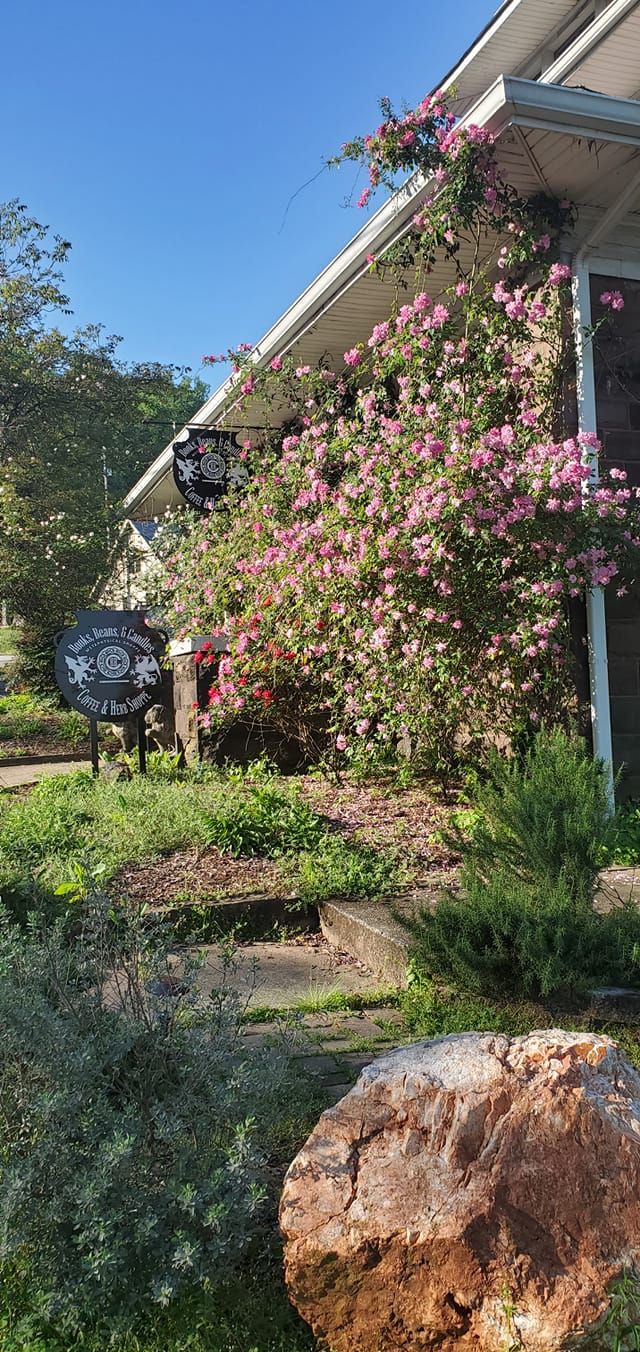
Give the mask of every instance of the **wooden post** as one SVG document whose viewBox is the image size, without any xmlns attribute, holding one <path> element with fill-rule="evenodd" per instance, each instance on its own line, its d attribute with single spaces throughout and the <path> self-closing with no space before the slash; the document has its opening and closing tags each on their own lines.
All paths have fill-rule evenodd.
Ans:
<svg viewBox="0 0 640 1352">
<path fill-rule="evenodd" d="M 98 724 L 96 719 L 89 718 L 90 734 L 90 749 L 93 777 L 98 776 L 99 770 L 98 732 Z"/>
<path fill-rule="evenodd" d="M 144 715 L 137 719 L 138 738 L 139 772 L 142 775 L 146 775 L 147 771 L 146 763 L 147 743 L 146 725 Z"/>
</svg>

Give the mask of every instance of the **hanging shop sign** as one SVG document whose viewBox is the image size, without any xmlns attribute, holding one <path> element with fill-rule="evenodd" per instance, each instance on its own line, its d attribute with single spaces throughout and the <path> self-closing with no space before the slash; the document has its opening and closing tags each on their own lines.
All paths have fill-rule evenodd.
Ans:
<svg viewBox="0 0 640 1352">
<path fill-rule="evenodd" d="M 62 633 L 57 642 L 55 668 L 57 682 L 67 702 L 90 719 L 117 722 L 133 718 L 143 719 L 147 708 L 161 701 L 162 673 L 160 664 L 166 645 L 165 636 L 145 623 L 145 612 L 141 610 L 129 611 L 78 611 L 76 625 Z"/>
<path fill-rule="evenodd" d="M 241 461 L 235 433 L 231 431 L 206 428 L 191 428 L 174 443 L 173 475 L 175 483 L 181 494 L 191 506 L 200 511 L 210 511 L 218 500 L 230 490 L 245 487 L 249 477 L 245 464 Z"/>
</svg>

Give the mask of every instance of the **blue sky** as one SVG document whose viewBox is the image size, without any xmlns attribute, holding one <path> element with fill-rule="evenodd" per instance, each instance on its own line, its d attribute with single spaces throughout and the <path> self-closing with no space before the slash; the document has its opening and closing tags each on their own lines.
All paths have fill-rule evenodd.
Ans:
<svg viewBox="0 0 640 1352">
<path fill-rule="evenodd" d="M 379 95 L 413 104 L 452 66 L 496 8 L 485 0 L 402 0 L 322 0 L 322 4 L 279 0 L 221 4 L 214 0 L 5 0 L 0 116 L 5 133 L 0 176 L 0 199 L 19 197 L 39 219 L 73 242 L 67 281 L 76 323 L 99 322 L 124 337 L 120 355 L 128 359 L 160 360 L 199 368 L 202 354 L 257 339 L 363 223 L 363 213 L 342 204 L 355 185 L 352 167 L 324 172 L 289 201 L 346 139 L 376 125 Z"/>
</svg>

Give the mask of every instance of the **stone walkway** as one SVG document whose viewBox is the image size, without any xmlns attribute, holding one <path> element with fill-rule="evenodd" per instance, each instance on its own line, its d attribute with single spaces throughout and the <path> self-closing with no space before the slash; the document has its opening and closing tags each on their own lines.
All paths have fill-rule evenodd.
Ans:
<svg viewBox="0 0 640 1352">
<path fill-rule="evenodd" d="M 0 759 L 0 789 L 12 789 L 33 784 L 42 778 L 54 775 L 72 773 L 81 769 L 90 770 L 90 759 L 78 759 L 64 762 L 41 761 L 35 764 L 3 766 Z"/>
<path fill-rule="evenodd" d="M 396 1007 L 377 1006 L 363 1011 L 336 1012 L 323 1014 L 289 1014 L 275 1021 L 244 1024 L 241 1035 L 244 1045 L 253 1050 L 284 1043 L 304 1073 L 317 1079 L 327 1106 L 338 1101 L 350 1090 L 363 1068 L 381 1055 L 399 1046 L 417 1040 L 407 1030 L 402 1014 Z"/>
<path fill-rule="evenodd" d="M 290 1019 L 295 1017 L 294 1011 L 301 1006 L 312 1007 L 316 1004 L 320 1007 L 333 997 L 381 994 L 382 983 L 364 964 L 332 946 L 318 934 L 280 942 L 257 942 L 237 946 L 228 960 L 218 945 L 200 944 L 195 950 L 200 956 L 203 964 L 197 975 L 197 985 L 202 995 L 208 997 L 213 990 L 226 986 L 236 991 L 246 1009 L 288 1010 Z M 384 987 L 385 996 L 390 988 Z"/>
</svg>

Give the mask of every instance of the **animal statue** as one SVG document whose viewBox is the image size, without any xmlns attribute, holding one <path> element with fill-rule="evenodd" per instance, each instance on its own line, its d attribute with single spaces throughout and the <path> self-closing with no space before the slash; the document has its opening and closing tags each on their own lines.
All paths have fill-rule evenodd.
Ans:
<svg viewBox="0 0 640 1352">
<path fill-rule="evenodd" d="M 158 749 L 172 750 L 174 746 L 174 738 L 173 721 L 169 711 L 163 704 L 157 703 L 148 708 L 145 714 L 145 721 L 148 743 Z M 120 742 L 123 752 L 132 752 L 138 744 L 138 721 L 134 718 L 129 718 L 117 724 L 112 724 L 112 730 Z"/>
<path fill-rule="evenodd" d="M 173 749 L 175 740 L 173 722 L 170 712 L 163 704 L 158 703 L 153 705 L 146 711 L 145 721 L 149 743 L 154 741 L 157 748 L 169 750 Z"/>
</svg>

